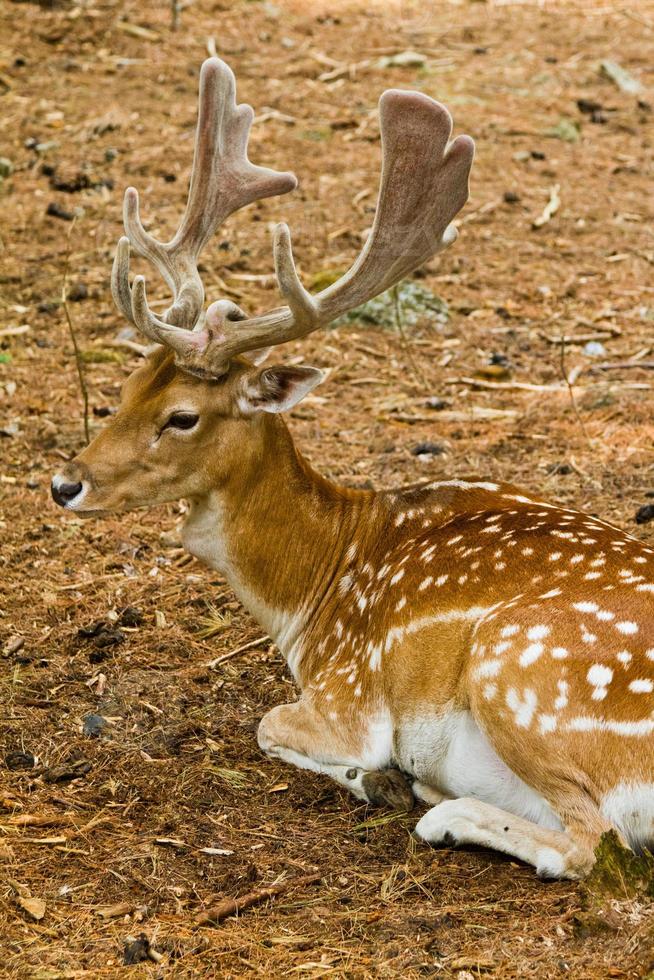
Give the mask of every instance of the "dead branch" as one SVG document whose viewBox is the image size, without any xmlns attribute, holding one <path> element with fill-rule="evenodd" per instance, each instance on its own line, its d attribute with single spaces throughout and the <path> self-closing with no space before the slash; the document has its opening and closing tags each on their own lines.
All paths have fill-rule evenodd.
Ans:
<svg viewBox="0 0 654 980">
<path fill-rule="evenodd" d="M 217 905 L 198 916 L 194 924 L 194 929 L 207 925 L 215 925 L 227 918 L 238 914 L 248 908 L 264 902 L 297 886 L 303 886 L 311 884 L 321 879 L 323 874 L 315 874 L 284 881 L 246 894 L 240 898 L 226 899 Z"/>
<path fill-rule="evenodd" d="M 205 663 L 204 666 L 212 668 L 229 659 L 239 654 L 248 650 L 253 649 L 270 641 L 270 637 L 266 635 L 255 640 L 242 645 Z"/>
</svg>

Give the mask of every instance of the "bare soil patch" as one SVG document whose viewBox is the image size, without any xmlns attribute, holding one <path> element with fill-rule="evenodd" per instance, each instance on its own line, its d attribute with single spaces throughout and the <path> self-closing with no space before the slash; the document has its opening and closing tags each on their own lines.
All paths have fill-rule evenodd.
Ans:
<svg viewBox="0 0 654 980">
<path fill-rule="evenodd" d="M 0 736 L 0 974 L 9 977 L 217 976 L 452 977 L 642 977 L 654 968 L 654 911 L 645 901 L 611 900 L 590 911 L 578 885 L 538 883 L 531 870 L 490 852 L 430 851 L 408 835 L 415 819 L 367 809 L 323 779 L 262 758 L 253 733 L 263 712 L 295 694 L 278 651 L 261 642 L 210 668 L 206 663 L 260 638 L 261 632 L 221 579 L 184 554 L 179 543 L 181 504 L 90 523 L 64 517 L 49 501 L 49 474 L 81 446 L 80 401 L 72 349 L 59 299 L 67 248 L 77 300 L 69 305 L 85 353 L 94 428 L 117 403 L 121 384 L 139 358 L 113 343 L 124 326 L 110 302 L 109 273 L 125 185 L 137 185 L 150 228 L 172 230 L 183 206 L 192 150 L 198 72 L 210 37 L 237 74 L 240 96 L 263 117 L 253 130 L 252 159 L 298 173 L 302 184 L 293 197 L 263 202 L 230 219 L 203 259 L 210 298 L 225 294 L 252 311 L 277 304 L 273 281 L 271 273 L 270 222 L 288 220 L 304 279 L 350 264 L 372 219 L 378 176 L 377 97 L 386 87 L 418 87 L 450 106 L 457 131 L 473 134 L 479 148 L 458 244 L 426 268 L 419 281 L 449 304 L 447 324 L 419 322 L 403 342 L 396 329 L 353 323 L 289 346 L 283 355 L 331 369 L 329 381 L 289 420 L 299 443 L 323 473 L 349 484 L 385 486 L 472 473 L 509 480 L 605 517 L 651 543 L 654 524 L 634 523 L 638 508 L 654 503 L 652 150 L 654 4 L 575 3 L 270 3 L 200 0 L 182 11 L 179 31 L 170 33 L 167 3 L 5 3 L 0 10 L 0 154 L 14 165 L 0 188 L 2 266 L 0 270 L 0 686 L 2 697 Z M 214 928 L 192 926 L 206 908 L 283 881 L 289 889 Z M 597 70 L 601 59 L 615 59 L 642 82 L 641 96 L 622 92 Z M 380 58 L 416 51 L 423 64 L 383 67 Z M 533 228 L 557 185 L 561 204 L 547 224 Z M 514 383 L 528 387 L 482 388 L 461 379 Z M 562 368 L 578 375 L 572 394 L 562 382 Z M 149 275 L 150 296 L 164 300 L 164 288 Z M 426 442 L 438 451 L 413 455 Z"/>
</svg>

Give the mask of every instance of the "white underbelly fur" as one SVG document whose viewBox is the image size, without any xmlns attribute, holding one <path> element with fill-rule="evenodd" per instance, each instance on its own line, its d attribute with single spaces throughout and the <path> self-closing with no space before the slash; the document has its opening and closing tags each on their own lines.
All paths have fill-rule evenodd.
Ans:
<svg viewBox="0 0 654 980">
<path fill-rule="evenodd" d="M 445 715 L 414 719 L 401 725 L 396 735 L 395 754 L 399 767 L 420 781 L 453 798 L 473 797 L 529 820 L 547 829 L 562 830 L 561 821 L 543 798 L 523 781 L 501 760 L 469 712 L 451 712 Z"/>
<path fill-rule="evenodd" d="M 640 782 L 620 783 L 603 797 L 600 803 L 600 811 L 604 817 L 619 829 L 632 848 L 638 850 L 644 847 L 652 848 L 654 841 L 654 783 Z"/>
</svg>

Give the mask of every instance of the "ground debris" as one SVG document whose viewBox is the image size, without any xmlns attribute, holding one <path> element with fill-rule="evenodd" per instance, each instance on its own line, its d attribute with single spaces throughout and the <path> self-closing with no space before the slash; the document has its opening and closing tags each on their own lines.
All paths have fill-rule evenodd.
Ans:
<svg viewBox="0 0 654 980">
<path fill-rule="evenodd" d="M 618 88 L 622 91 L 630 94 L 637 95 L 643 94 L 644 88 L 638 80 L 618 63 L 612 60 L 605 59 L 600 62 L 600 73 L 609 79 Z"/>
<path fill-rule="evenodd" d="M 92 769 L 92 764 L 89 760 L 83 759 L 76 760 L 48 768 L 43 773 L 43 780 L 47 783 L 58 783 L 67 782 L 85 775 Z"/>
<path fill-rule="evenodd" d="M 135 965 L 149 959 L 158 963 L 163 959 L 162 954 L 156 951 L 152 946 L 148 937 L 143 932 L 135 939 L 130 939 L 126 940 L 123 952 L 123 965 Z"/>
<path fill-rule="evenodd" d="M 414 327 L 421 323 L 439 326 L 445 324 L 449 317 L 448 306 L 443 300 L 427 288 L 411 280 L 406 280 L 398 286 L 365 303 L 341 317 L 336 323 L 360 323 L 397 329 L 399 317 L 403 326 Z"/>
<path fill-rule="evenodd" d="M 228 917 L 236 915 L 250 907 L 262 903 L 295 887 L 304 886 L 317 882 L 322 878 L 322 874 L 314 874 L 293 879 L 286 880 L 248 893 L 238 898 L 226 899 L 217 905 L 198 916 L 195 921 L 195 927 L 218 924 Z"/>
<path fill-rule="evenodd" d="M 32 753 L 21 751 L 11 751 L 5 757 L 5 763 L 8 769 L 13 771 L 33 769 L 36 764 L 36 758 Z"/>
<path fill-rule="evenodd" d="M 16 899 L 18 906 L 26 912 L 30 917 L 36 921 L 40 921 L 44 918 L 46 911 L 46 903 L 40 898 L 30 896 L 26 897 L 19 895 Z"/>
</svg>

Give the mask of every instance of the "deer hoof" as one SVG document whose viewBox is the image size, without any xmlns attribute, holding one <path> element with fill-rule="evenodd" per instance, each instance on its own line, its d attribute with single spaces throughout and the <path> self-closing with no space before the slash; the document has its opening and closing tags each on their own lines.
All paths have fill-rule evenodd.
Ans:
<svg viewBox="0 0 654 980">
<path fill-rule="evenodd" d="M 413 808 L 415 801 L 413 793 L 409 784 L 403 775 L 398 770 L 390 769 L 383 771 L 367 772 L 362 779 L 362 786 L 370 802 L 379 805 L 387 805 L 398 811 L 410 812 Z"/>
</svg>

